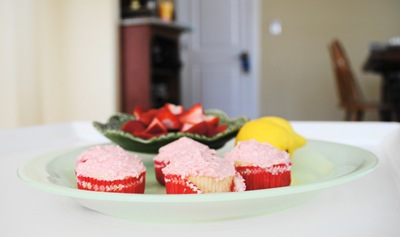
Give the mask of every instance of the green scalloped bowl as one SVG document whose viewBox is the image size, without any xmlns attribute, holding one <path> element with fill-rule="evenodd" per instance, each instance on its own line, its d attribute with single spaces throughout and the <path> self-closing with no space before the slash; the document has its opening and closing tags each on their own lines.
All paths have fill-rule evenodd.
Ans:
<svg viewBox="0 0 400 237">
<path fill-rule="evenodd" d="M 129 120 L 135 120 L 134 116 L 128 114 L 118 113 L 110 117 L 107 123 L 103 124 L 94 120 L 93 125 L 97 130 L 114 143 L 117 144 L 126 150 L 138 152 L 156 154 L 159 148 L 184 136 L 188 137 L 207 145 L 211 148 L 216 149 L 221 148 L 228 141 L 235 136 L 239 130 L 245 123 L 249 121 L 249 117 L 243 116 L 234 119 L 230 119 L 225 113 L 219 110 L 214 109 L 212 110 L 207 110 L 206 115 L 217 115 L 220 119 L 220 123 L 228 124 L 228 128 L 224 132 L 220 133 L 213 137 L 209 137 L 195 134 L 178 132 L 172 132 L 165 135 L 146 140 L 136 137 L 131 134 L 121 131 L 120 129 L 123 123 Z"/>
</svg>

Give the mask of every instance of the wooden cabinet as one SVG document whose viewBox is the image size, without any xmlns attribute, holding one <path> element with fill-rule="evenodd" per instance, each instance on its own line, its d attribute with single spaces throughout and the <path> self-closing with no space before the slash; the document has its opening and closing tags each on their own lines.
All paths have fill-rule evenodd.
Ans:
<svg viewBox="0 0 400 237">
<path fill-rule="evenodd" d="M 120 96 L 120 112 L 131 113 L 134 107 L 138 105 L 148 108 L 159 107 L 168 102 L 179 104 L 181 103 L 180 92 L 180 74 L 181 62 L 179 56 L 179 38 L 181 33 L 187 30 L 187 28 L 176 24 L 162 22 L 156 19 L 150 18 L 142 19 L 129 19 L 123 20 L 120 29 Z"/>
</svg>

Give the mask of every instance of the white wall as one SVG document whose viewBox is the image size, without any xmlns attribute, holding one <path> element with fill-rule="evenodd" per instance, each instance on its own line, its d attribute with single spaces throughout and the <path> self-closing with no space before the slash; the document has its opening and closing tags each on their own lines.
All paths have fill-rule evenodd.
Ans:
<svg viewBox="0 0 400 237">
<path fill-rule="evenodd" d="M 15 2 L 2 0 L 0 3 L 0 112 L 0 127 L 16 126 L 29 120 L 36 122 L 40 119 L 37 110 L 39 99 L 37 95 L 38 83 L 37 76 L 37 68 L 35 67 L 37 35 L 34 29 L 37 23 L 34 12 L 29 10 L 36 7 L 31 1 L 17 1 Z"/>
<path fill-rule="evenodd" d="M 65 117 L 66 120 L 77 119 L 94 119 L 99 120 L 108 118 L 112 113 L 116 111 L 117 103 L 117 83 L 118 79 L 117 68 L 118 62 L 117 58 L 118 24 L 118 1 L 112 0 L 103 1 L 93 0 L 65 0 L 65 6 L 66 12 L 65 16 L 64 33 L 66 43 L 63 48 L 63 53 L 66 61 L 65 66 L 66 73 L 63 75 L 66 88 L 68 88 L 67 94 L 64 98 L 63 104 L 68 108 L 69 112 Z"/>
<path fill-rule="evenodd" d="M 118 87 L 117 83 L 118 73 L 117 67 L 118 61 L 117 53 L 118 27 L 118 2 L 113 0 L 82 0 L 17 0 L 0 0 L 0 7 L 0 108 L 1 112 L 0 123 L 0 128 L 6 128 L 67 121 L 72 120 L 104 120 L 117 110 L 117 101 Z"/>
</svg>

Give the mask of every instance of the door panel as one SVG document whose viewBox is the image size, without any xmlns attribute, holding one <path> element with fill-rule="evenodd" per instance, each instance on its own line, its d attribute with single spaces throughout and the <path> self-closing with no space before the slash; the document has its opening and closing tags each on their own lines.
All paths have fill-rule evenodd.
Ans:
<svg viewBox="0 0 400 237">
<path fill-rule="evenodd" d="M 208 109 L 213 108 L 223 109 L 227 114 L 234 114 L 239 103 L 239 80 L 237 71 L 233 68 L 229 66 L 218 65 L 214 65 L 204 65 L 199 67 L 195 67 L 193 71 L 196 75 L 194 75 L 195 81 L 193 89 L 193 95 L 196 101 L 201 101 L 204 107 Z"/>
<path fill-rule="evenodd" d="M 199 18 L 198 20 L 199 24 L 199 29 L 200 31 L 198 35 L 202 49 L 213 48 L 225 49 L 238 46 L 238 36 L 239 30 L 238 30 L 240 19 L 236 16 L 238 16 L 237 1 L 233 0 L 234 1 L 229 0 L 217 1 L 207 0 L 205 1 L 196 1 L 200 5 L 198 9 L 197 7 Z"/>
<path fill-rule="evenodd" d="M 185 107 L 200 102 L 206 109 L 215 108 L 223 110 L 231 117 L 246 115 L 253 117 L 257 115 L 257 85 L 255 57 L 253 56 L 254 48 L 254 26 L 257 25 L 253 16 L 258 0 L 203 0 L 199 1 L 193 0 L 177 0 L 177 18 L 179 22 L 185 23 L 191 26 L 192 31 L 181 40 L 187 47 L 182 56 L 185 60 L 182 75 L 184 92 L 183 99 Z M 249 52 L 251 63 L 251 70 L 247 73 L 241 70 L 240 54 L 244 51 Z"/>
</svg>

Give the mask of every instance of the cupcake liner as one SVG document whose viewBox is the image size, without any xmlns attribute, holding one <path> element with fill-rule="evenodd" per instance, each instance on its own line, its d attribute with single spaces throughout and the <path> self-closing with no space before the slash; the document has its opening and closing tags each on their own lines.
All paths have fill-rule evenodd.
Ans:
<svg viewBox="0 0 400 237">
<path fill-rule="evenodd" d="M 154 167 L 156 179 L 160 185 L 165 185 L 164 174 L 161 170 L 169 164 L 169 162 L 161 161 L 156 161 L 155 159 L 154 163 Z"/>
<path fill-rule="evenodd" d="M 246 185 L 246 190 L 253 190 L 273 188 L 287 186 L 289 186 L 291 182 L 291 173 L 286 165 L 281 164 L 279 165 L 275 165 L 270 168 L 264 169 L 266 168 L 261 168 L 257 166 L 236 166 L 236 170 L 240 173 L 245 181 Z"/>
<path fill-rule="evenodd" d="M 89 177 L 81 176 L 77 176 L 77 183 L 78 189 L 94 191 L 106 192 L 129 193 L 144 193 L 145 185 L 145 171 L 138 177 L 126 177 L 125 179 L 113 180 L 101 180 Z"/>
<path fill-rule="evenodd" d="M 168 174 L 166 175 L 165 176 L 165 181 L 166 193 L 169 194 L 198 194 L 202 193 L 200 189 L 194 184 L 186 179 L 185 179 L 178 175 L 172 175 Z"/>
</svg>

